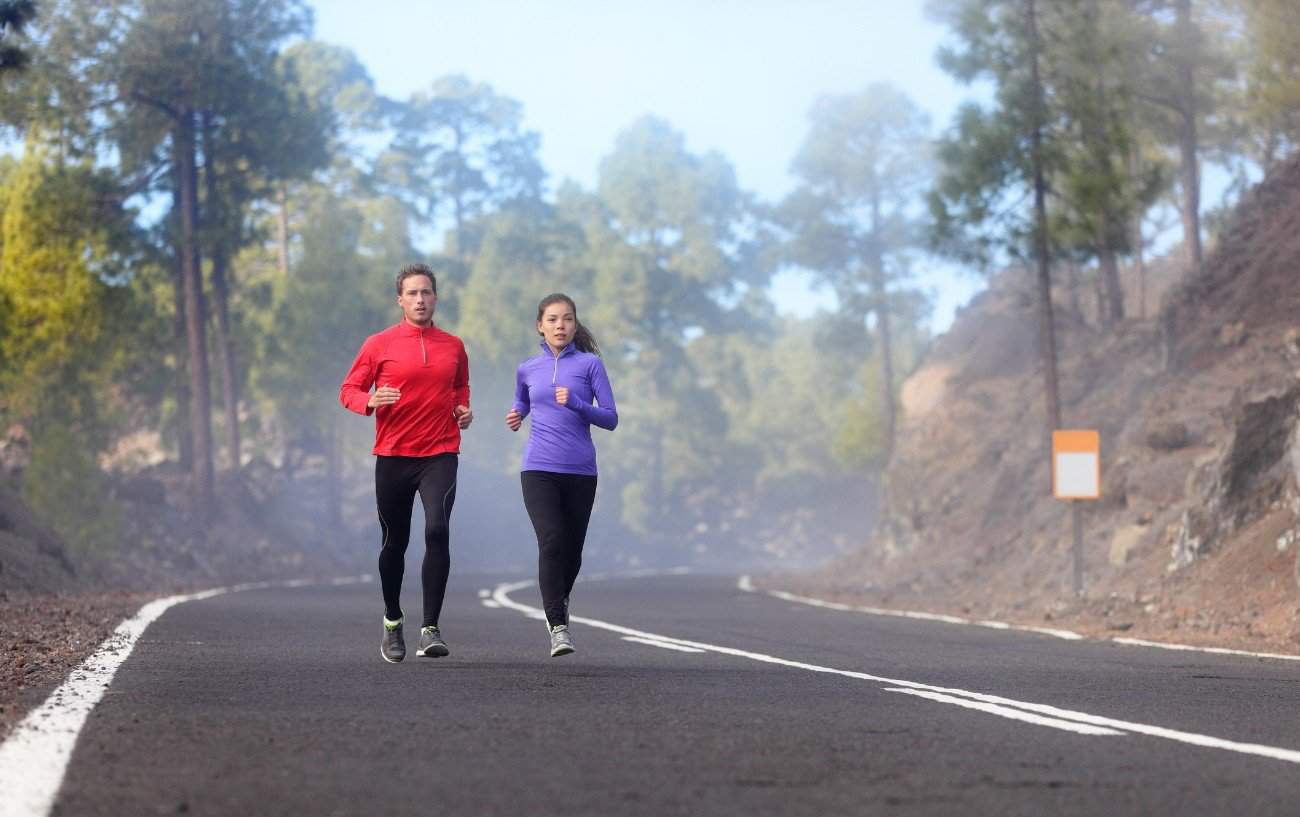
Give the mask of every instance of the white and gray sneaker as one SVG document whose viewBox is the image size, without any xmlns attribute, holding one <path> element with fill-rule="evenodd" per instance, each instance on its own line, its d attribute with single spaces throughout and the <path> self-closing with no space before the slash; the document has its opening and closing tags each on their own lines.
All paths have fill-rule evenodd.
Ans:
<svg viewBox="0 0 1300 817">
<path fill-rule="evenodd" d="M 557 657 L 574 653 L 575 649 L 568 625 L 561 624 L 550 627 L 551 653 L 551 657 Z"/>
<path fill-rule="evenodd" d="M 381 655 L 386 662 L 397 663 L 404 659 L 406 651 L 403 633 L 403 618 L 395 621 L 390 620 L 385 617 L 383 635 L 381 642 Z"/>
<path fill-rule="evenodd" d="M 442 636 L 437 626 L 423 626 L 421 631 L 417 656 L 426 657 L 441 657 L 449 655 L 449 648 Z"/>
</svg>

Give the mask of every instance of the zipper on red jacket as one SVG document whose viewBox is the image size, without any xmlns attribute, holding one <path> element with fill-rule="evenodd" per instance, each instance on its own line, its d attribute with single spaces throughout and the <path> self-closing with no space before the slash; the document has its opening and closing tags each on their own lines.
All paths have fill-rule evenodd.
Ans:
<svg viewBox="0 0 1300 817">
<path fill-rule="evenodd" d="M 419 335 L 423 366 L 428 367 L 428 361 L 424 341 L 423 328 L 418 329 Z"/>
</svg>

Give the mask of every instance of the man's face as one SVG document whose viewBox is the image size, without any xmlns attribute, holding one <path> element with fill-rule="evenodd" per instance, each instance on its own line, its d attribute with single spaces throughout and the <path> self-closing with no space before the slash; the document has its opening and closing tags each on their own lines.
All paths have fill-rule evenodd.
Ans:
<svg viewBox="0 0 1300 817">
<path fill-rule="evenodd" d="M 437 300 L 432 281 L 427 275 L 412 275 L 403 280 L 401 292 L 398 296 L 397 301 L 403 312 L 405 319 L 410 323 L 417 326 L 427 326 L 431 324 Z"/>
</svg>

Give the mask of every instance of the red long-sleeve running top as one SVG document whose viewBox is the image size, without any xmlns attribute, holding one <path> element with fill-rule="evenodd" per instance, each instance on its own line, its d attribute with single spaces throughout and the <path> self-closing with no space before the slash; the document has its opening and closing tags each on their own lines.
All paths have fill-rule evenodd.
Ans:
<svg viewBox="0 0 1300 817">
<path fill-rule="evenodd" d="M 463 342 L 458 338 L 434 326 L 418 327 L 403 321 L 366 339 L 340 388 L 340 401 L 347 409 L 367 416 L 373 413 L 376 418 L 376 435 L 373 453 L 377 455 L 420 457 L 459 452 L 461 436 L 453 411 L 458 406 L 470 406 L 469 365 Z M 391 405 L 372 408 L 367 405 L 372 387 L 392 386 L 400 390 L 400 398 Z"/>
</svg>

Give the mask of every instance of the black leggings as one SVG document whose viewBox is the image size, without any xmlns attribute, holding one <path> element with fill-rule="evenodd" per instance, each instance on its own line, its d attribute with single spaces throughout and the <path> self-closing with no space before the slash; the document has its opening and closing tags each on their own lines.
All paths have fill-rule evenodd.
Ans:
<svg viewBox="0 0 1300 817">
<path fill-rule="evenodd" d="M 583 547 L 597 487 L 597 476 L 528 470 L 520 473 L 524 502 L 536 534 L 539 551 L 539 583 L 548 625 L 568 624 L 567 601 L 580 570 Z"/>
<path fill-rule="evenodd" d="M 375 470 L 376 500 L 383 539 L 378 564 L 387 619 L 395 620 L 401 617 L 400 594 L 409 539 L 414 495 L 419 491 L 425 514 L 425 552 L 421 572 L 423 588 L 423 625 L 436 627 L 443 602 L 450 566 L 449 543 L 449 521 L 455 498 L 458 456 L 450 453 L 425 457 L 377 456 Z"/>
</svg>

